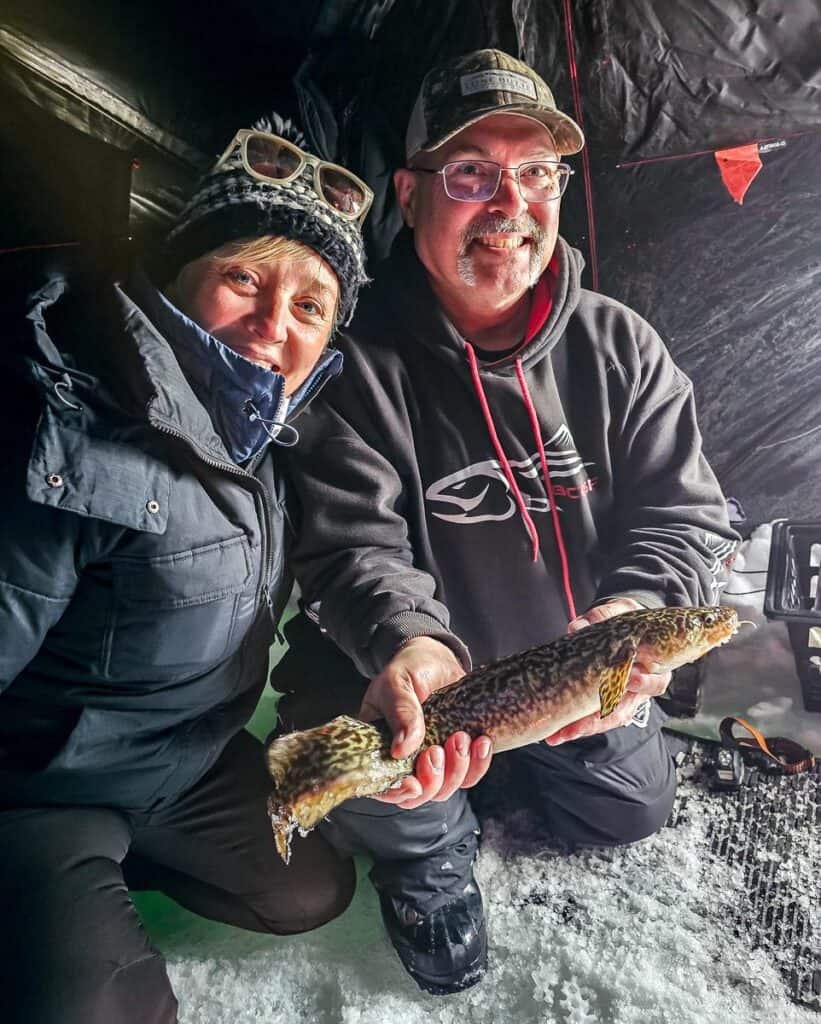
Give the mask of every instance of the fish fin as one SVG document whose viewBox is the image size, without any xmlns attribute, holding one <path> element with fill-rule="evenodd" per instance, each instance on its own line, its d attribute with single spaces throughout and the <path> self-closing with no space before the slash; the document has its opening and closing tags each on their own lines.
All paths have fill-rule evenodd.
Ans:
<svg viewBox="0 0 821 1024">
<path fill-rule="evenodd" d="M 620 647 L 612 663 L 608 665 L 602 674 L 602 678 L 599 690 L 600 704 L 600 718 L 607 717 L 614 711 L 624 695 L 637 652 L 637 648 L 635 642 L 628 639 Z"/>
<path fill-rule="evenodd" d="M 285 804 L 279 804 L 272 793 L 267 802 L 267 808 L 273 832 L 278 853 L 285 864 L 289 864 L 291 853 L 291 836 L 297 824 L 291 807 Z"/>
</svg>

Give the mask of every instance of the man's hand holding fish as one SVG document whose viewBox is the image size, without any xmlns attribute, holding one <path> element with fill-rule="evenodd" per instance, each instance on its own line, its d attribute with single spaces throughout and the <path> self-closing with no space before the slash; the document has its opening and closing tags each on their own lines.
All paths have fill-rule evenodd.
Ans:
<svg viewBox="0 0 821 1024">
<path fill-rule="evenodd" d="M 425 729 L 423 703 L 432 693 L 464 676 L 464 669 L 449 647 L 431 637 L 416 637 L 407 642 L 368 687 L 358 717 L 365 721 L 385 718 L 393 732 L 392 756 L 400 758 L 412 756 L 424 741 Z M 414 768 L 415 774 L 405 777 L 393 788 L 374 798 L 409 810 L 430 800 L 445 801 L 458 789 L 472 787 L 484 776 L 490 764 L 492 751 L 491 741 L 485 735 L 472 741 L 467 733 L 460 731 L 451 735 L 442 746 L 434 745 L 418 756 Z"/>
<path fill-rule="evenodd" d="M 641 650 L 627 683 L 627 692 L 611 715 L 604 718 L 597 712 L 579 719 L 546 738 L 544 742 L 551 746 L 557 746 L 563 743 L 631 724 L 646 706 L 648 699 L 665 693 L 671 681 L 671 672 L 653 673 L 644 670 L 641 664 Z M 574 633 L 591 625 L 628 611 L 640 610 L 642 606 L 632 598 L 620 597 L 595 606 L 569 623 L 567 633 Z"/>
</svg>

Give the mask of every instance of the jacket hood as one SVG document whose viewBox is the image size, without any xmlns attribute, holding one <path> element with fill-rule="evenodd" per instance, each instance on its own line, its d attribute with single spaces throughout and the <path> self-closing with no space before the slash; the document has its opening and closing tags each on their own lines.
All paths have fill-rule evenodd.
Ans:
<svg viewBox="0 0 821 1024">
<path fill-rule="evenodd" d="M 392 311 L 397 321 L 403 325 L 402 344 L 417 343 L 426 347 L 440 359 L 467 374 L 468 370 L 466 345 L 471 339 L 463 337 L 443 312 L 429 282 L 426 270 L 416 255 L 411 231 L 405 228 L 397 237 L 390 256 L 375 272 L 376 284 L 362 295 L 356 327 L 364 326 L 369 336 L 378 337 L 386 332 L 386 311 Z M 581 291 L 581 274 L 584 264 L 582 254 L 559 237 L 554 252 L 558 259 L 557 273 L 552 295 L 552 307 L 546 322 L 526 346 L 494 363 L 481 367 L 482 374 L 514 375 L 516 359 L 521 358 L 525 371 L 544 358 L 563 336 L 568 321 L 578 304 Z"/>
</svg>

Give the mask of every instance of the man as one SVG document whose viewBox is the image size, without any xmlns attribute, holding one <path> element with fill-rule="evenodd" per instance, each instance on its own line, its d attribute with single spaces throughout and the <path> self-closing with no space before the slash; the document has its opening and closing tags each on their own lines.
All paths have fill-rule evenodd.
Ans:
<svg viewBox="0 0 821 1024">
<path fill-rule="evenodd" d="M 287 631 L 291 650 L 273 681 L 280 691 L 304 689 L 283 702 L 283 723 L 302 726 L 341 709 L 386 718 L 394 730 L 394 756 L 412 754 L 422 738 L 424 698 L 475 663 L 486 662 L 633 608 L 715 601 L 722 558 L 734 547 L 721 492 L 702 455 L 690 386 L 648 324 L 621 304 L 580 288 L 581 258 L 557 235 L 560 198 L 572 171 L 561 159 L 583 148 L 582 132 L 555 104 L 546 83 L 527 66 L 496 50 L 482 50 L 431 71 L 424 80 L 407 132 L 407 166 L 395 173 L 396 193 L 407 225 L 355 322 L 347 357 L 357 368 L 313 406 L 293 476 L 305 510 L 296 564 L 306 600 L 320 601 L 319 622 L 332 645 L 302 616 Z M 457 734 L 419 757 L 415 774 L 380 800 L 351 801 L 332 814 L 324 833 L 339 847 L 370 852 L 386 926 L 405 965 L 420 985 L 432 992 L 451 992 L 474 983 L 484 970 L 486 945 L 481 903 L 472 874 L 477 825 L 464 791 L 488 769 L 489 741 Z M 663 692 L 670 679 L 634 670 L 626 696 L 613 716 L 584 718 L 537 744 L 506 754 L 550 830 L 571 844 L 616 844 L 636 841 L 661 828 L 672 806 L 676 778 L 660 732 L 662 713 L 649 699 Z"/>
</svg>

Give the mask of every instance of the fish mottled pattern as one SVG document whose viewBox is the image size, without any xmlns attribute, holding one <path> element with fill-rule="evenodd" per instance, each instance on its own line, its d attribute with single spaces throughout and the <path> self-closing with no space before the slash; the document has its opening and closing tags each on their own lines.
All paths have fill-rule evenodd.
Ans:
<svg viewBox="0 0 821 1024">
<path fill-rule="evenodd" d="M 476 669 L 458 681 L 433 693 L 425 703 L 426 740 L 412 758 L 395 759 L 390 756 L 391 738 L 386 722 L 365 723 L 343 715 L 323 726 L 283 736 L 270 743 L 265 754 L 276 786 L 268 805 L 279 852 L 287 862 L 294 828 L 304 834 L 343 800 L 379 793 L 412 772 L 416 755 L 429 746 L 441 743 L 455 731 L 464 731 L 474 738 L 484 734 L 492 739 L 494 753 L 537 741 L 598 710 L 602 716 L 610 714 L 621 700 L 634 663 L 647 672 L 660 673 L 692 661 L 731 638 L 739 626 L 734 609 L 709 606 L 631 611 Z"/>
</svg>

